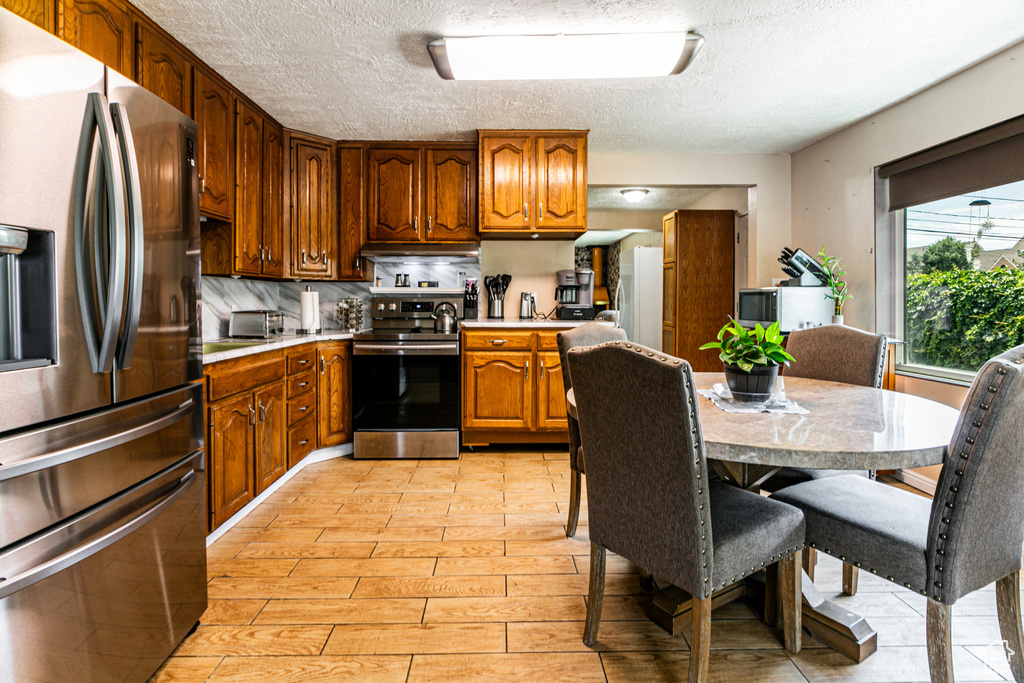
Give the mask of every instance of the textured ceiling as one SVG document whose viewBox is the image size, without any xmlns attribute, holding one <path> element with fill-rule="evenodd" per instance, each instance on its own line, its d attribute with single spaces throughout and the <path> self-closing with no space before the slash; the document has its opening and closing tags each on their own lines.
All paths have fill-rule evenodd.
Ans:
<svg viewBox="0 0 1024 683">
<path fill-rule="evenodd" d="M 1024 38 L 1024 3 L 1020 0 L 771 0 L 463 0 L 133 0 L 144 11 L 286 126 L 338 139 L 473 139 L 476 128 L 589 128 L 592 152 L 789 153 L 918 91 Z M 449 82 L 435 75 L 425 47 L 429 39 L 444 35 L 681 30 L 699 31 L 707 40 L 688 71 L 663 79 L 523 82 Z"/>
<path fill-rule="evenodd" d="M 650 192 L 641 202 L 633 203 L 627 202 L 621 193 L 625 186 L 605 186 L 589 185 L 588 190 L 587 203 L 588 211 L 672 211 L 684 208 L 721 188 L 717 187 L 663 186 L 642 186 Z"/>
</svg>

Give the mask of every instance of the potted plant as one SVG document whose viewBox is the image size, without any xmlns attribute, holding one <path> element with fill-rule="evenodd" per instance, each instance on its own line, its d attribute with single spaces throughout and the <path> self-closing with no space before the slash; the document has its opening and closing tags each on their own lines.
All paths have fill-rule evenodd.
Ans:
<svg viewBox="0 0 1024 683">
<path fill-rule="evenodd" d="M 769 398 L 774 388 L 780 364 L 788 364 L 794 359 L 782 346 L 783 337 L 777 321 L 766 329 L 757 323 L 752 330 L 748 330 L 731 318 L 729 322 L 717 334 L 718 341 L 705 344 L 699 349 L 719 349 L 729 389 L 735 399 L 747 402 L 764 402 Z"/>
<path fill-rule="evenodd" d="M 843 324 L 843 318 L 842 307 L 846 300 L 853 297 L 847 293 L 848 286 L 846 282 L 841 279 L 846 273 L 840 265 L 840 258 L 832 256 L 825 256 L 824 245 L 818 255 L 823 265 L 826 276 L 825 285 L 829 288 L 829 292 L 824 297 L 834 300 L 834 313 L 832 319 L 832 324 Z"/>
</svg>

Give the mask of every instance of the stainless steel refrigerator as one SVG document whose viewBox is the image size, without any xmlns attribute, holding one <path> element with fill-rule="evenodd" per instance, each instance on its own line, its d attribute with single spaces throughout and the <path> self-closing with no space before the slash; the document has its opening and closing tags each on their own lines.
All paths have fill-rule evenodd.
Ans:
<svg viewBox="0 0 1024 683">
<path fill-rule="evenodd" d="M 0 681 L 145 681 L 196 624 L 206 607 L 206 504 L 203 442 L 199 308 L 199 253 L 195 123 L 141 87 L 7 11 L 0 9 Z"/>
<path fill-rule="evenodd" d="M 662 269 L 663 251 L 661 247 L 634 247 L 621 252 L 619 262 L 619 281 L 615 298 L 616 308 L 620 311 L 619 324 L 626 333 L 629 340 L 656 349 L 661 348 L 663 287 Z"/>
</svg>

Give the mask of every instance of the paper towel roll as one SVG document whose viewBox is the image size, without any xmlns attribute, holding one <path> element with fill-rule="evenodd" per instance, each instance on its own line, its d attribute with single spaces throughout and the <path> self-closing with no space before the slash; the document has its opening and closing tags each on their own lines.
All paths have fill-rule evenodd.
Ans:
<svg viewBox="0 0 1024 683">
<path fill-rule="evenodd" d="M 315 330 L 318 316 L 318 292 L 305 291 L 300 293 L 300 310 L 301 328 L 304 330 Z"/>
</svg>

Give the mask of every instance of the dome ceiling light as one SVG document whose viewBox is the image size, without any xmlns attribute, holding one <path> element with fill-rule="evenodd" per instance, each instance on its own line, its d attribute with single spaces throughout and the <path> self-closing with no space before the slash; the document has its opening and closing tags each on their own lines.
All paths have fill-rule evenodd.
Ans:
<svg viewBox="0 0 1024 683">
<path fill-rule="evenodd" d="M 646 189 L 638 188 L 622 189 L 621 193 L 627 202 L 633 203 L 637 203 L 643 200 L 647 195 L 649 191 Z"/>
</svg>

